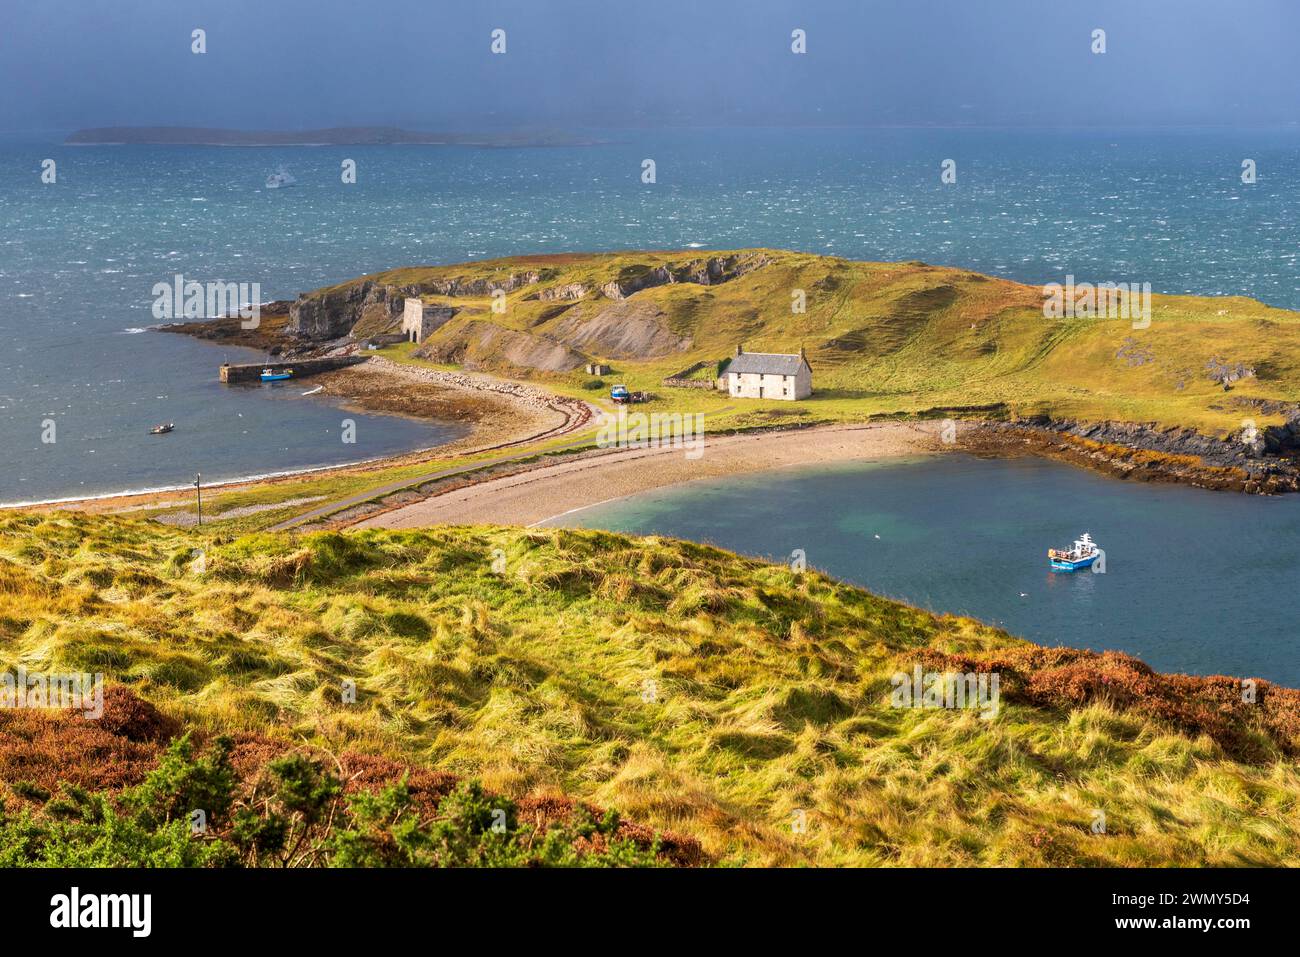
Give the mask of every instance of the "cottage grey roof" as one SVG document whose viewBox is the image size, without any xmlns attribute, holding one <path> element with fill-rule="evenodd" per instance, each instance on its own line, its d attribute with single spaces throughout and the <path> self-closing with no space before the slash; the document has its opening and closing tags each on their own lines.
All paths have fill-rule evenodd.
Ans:
<svg viewBox="0 0 1300 957">
<path fill-rule="evenodd" d="M 745 352 L 733 358 L 726 369 L 726 373 L 793 376 L 797 375 L 803 361 L 799 354 L 774 354 Z"/>
</svg>

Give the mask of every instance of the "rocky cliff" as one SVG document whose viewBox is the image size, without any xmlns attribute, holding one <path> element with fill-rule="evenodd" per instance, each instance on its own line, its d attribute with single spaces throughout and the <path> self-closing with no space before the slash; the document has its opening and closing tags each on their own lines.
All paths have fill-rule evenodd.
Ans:
<svg viewBox="0 0 1300 957">
<path fill-rule="evenodd" d="M 416 294 L 413 290 L 378 284 L 367 280 L 326 290 L 300 295 L 290 308 L 289 333 L 300 338 L 316 341 L 325 341 L 349 335 L 358 324 L 363 322 L 376 327 L 373 332 L 386 332 L 400 324 L 404 297 Z"/>
<path fill-rule="evenodd" d="M 703 285 L 714 285 L 738 278 L 769 263 L 770 258 L 761 253 L 753 253 L 696 259 L 677 265 L 662 265 L 657 267 L 635 266 L 624 268 L 618 277 L 602 285 L 601 292 L 610 299 L 622 299 L 642 290 L 672 283 L 693 283 Z"/>
<path fill-rule="evenodd" d="M 1045 416 L 1021 421 L 1020 425 L 1065 434 L 1100 443 L 1123 445 L 1166 454 L 1199 457 L 1206 465 L 1255 469 L 1264 467 L 1263 459 L 1266 454 L 1283 455 L 1300 450 L 1300 413 L 1293 413 L 1286 423 L 1254 432 L 1243 432 L 1224 437 L 1209 436 L 1188 428 L 1160 428 L 1152 424 L 1115 422 L 1085 423 L 1068 420 L 1053 420 Z"/>
<path fill-rule="evenodd" d="M 488 297 L 497 289 L 508 293 L 542 281 L 544 274 L 539 271 L 524 271 L 499 277 L 454 277 L 400 285 L 389 284 L 366 279 L 300 295 L 290 308 L 289 335 L 315 341 L 326 341 L 349 335 L 376 335 L 395 331 L 400 325 L 404 299 L 412 296 L 433 295 L 447 297 Z"/>
<path fill-rule="evenodd" d="M 398 329 L 405 297 L 422 295 L 448 297 L 486 298 L 499 291 L 509 294 L 530 286 L 543 284 L 560 276 L 557 269 L 524 269 L 493 275 L 455 275 L 427 278 L 411 283 L 391 283 L 368 278 L 300 295 L 291 307 L 287 335 L 319 343 L 347 336 L 378 335 Z M 664 266 L 634 265 L 621 268 L 615 276 L 599 284 L 600 297 L 620 302 L 642 290 L 673 283 L 715 285 L 731 281 L 770 263 L 770 258 L 762 253 L 745 253 L 704 257 Z M 597 284 L 571 281 L 540 289 L 532 298 L 546 302 L 574 302 L 594 295 Z M 682 348 L 689 340 L 651 352 L 657 354 Z"/>
</svg>

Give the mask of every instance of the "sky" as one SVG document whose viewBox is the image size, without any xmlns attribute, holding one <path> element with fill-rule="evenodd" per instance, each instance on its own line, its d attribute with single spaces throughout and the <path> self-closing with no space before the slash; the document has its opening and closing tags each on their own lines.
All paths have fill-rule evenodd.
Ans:
<svg viewBox="0 0 1300 957">
<path fill-rule="evenodd" d="M 1300 121 L 1300 85 L 1294 72 L 1300 17 L 1298 0 L 0 0 L 0 131 L 58 131 L 90 126 L 173 125 L 266 129 L 382 124 L 454 130 L 760 125 L 949 125 L 1045 127 L 1296 126 Z M 207 53 L 191 53 L 191 33 L 206 30 Z M 791 31 L 805 30 L 807 53 L 791 52 Z M 505 30 L 506 53 L 490 52 L 494 29 Z M 1091 52 L 1096 29 L 1105 30 L 1106 53 Z"/>
</svg>

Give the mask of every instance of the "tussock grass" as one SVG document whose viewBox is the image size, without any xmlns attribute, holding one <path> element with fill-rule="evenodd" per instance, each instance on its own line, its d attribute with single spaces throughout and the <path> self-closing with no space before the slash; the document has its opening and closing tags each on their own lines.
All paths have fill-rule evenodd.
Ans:
<svg viewBox="0 0 1300 957">
<path fill-rule="evenodd" d="M 250 731 L 287 741 L 373 752 L 468 777 L 514 796 L 561 793 L 619 809 L 633 821 L 695 837 L 723 863 L 858 865 L 1294 865 L 1300 862 L 1300 774 L 1294 761 L 1299 695 L 1264 685 L 1257 713 L 1218 709 L 1227 679 L 1167 679 L 1120 658 L 1060 657 L 969 619 L 927 614 L 811 572 L 801 574 L 701 545 L 593 531 L 472 528 L 206 539 L 140 521 L 18 512 L 0 519 L 0 668 L 102 671 L 180 720 L 210 730 Z M 889 708 L 890 675 L 918 661 L 951 661 L 974 670 L 997 666 L 1007 675 L 1001 709 L 991 722 L 970 711 Z M 206 572 L 190 567 L 191 548 L 204 548 Z M 492 572 L 495 548 L 507 555 L 504 574 Z M 1098 810 L 1106 816 L 1105 834 L 1091 829 Z"/>
</svg>

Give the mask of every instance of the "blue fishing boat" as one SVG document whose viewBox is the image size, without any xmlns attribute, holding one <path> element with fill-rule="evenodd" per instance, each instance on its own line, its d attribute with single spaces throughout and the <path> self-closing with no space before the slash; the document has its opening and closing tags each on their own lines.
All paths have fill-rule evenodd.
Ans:
<svg viewBox="0 0 1300 957">
<path fill-rule="evenodd" d="M 614 386 L 611 390 L 610 395 L 612 401 L 619 404 L 627 404 L 630 400 L 630 394 L 626 385 L 619 384 Z"/>
<path fill-rule="evenodd" d="M 1101 550 L 1092 540 L 1089 534 L 1085 532 L 1080 539 L 1075 540 L 1072 547 L 1065 549 L 1049 549 L 1048 554 L 1051 571 L 1070 572 L 1090 568 L 1099 558 Z"/>
<path fill-rule="evenodd" d="M 278 371 L 268 367 L 263 369 L 260 375 L 260 380 L 264 382 L 269 382 L 289 380 L 293 377 L 293 369 L 284 369 Z"/>
</svg>

